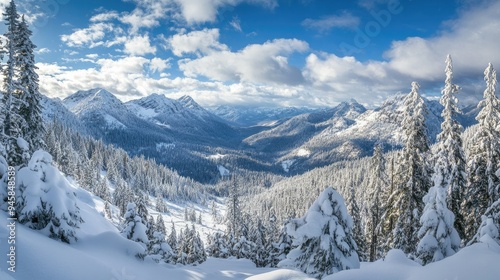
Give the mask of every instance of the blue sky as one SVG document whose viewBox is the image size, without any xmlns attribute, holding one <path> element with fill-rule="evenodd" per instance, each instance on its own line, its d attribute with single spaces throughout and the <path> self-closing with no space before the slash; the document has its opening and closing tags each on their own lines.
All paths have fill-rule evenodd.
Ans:
<svg viewBox="0 0 500 280">
<path fill-rule="evenodd" d="M 62 98 L 78 90 L 99 87 L 105 88 L 124 101 L 160 92 L 174 99 L 188 93 L 203 105 L 232 104 L 245 105 L 318 106 L 332 105 L 353 98 L 368 106 L 380 104 L 387 97 L 399 92 L 408 92 L 412 81 L 420 82 L 422 93 L 428 96 L 438 96 L 444 80 L 444 59 L 449 52 L 454 59 L 456 83 L 463 87 L 459 97 L 466 102 L 480 98 L 483 90 L 482 74 L 488 62 L 500 65 L 500 0 L 358 0 L 340 1 L 318 0 L 117 0 L 103 1 L 51 0 L 47 1 L 17 0 L 20 12 L 26 13 L 34 33 L 33 40 L 38 47 L 37 54 L 41 91 L 49 96 Z M 9 0 L 0 0 L 2 5 Z"/>
</svg>

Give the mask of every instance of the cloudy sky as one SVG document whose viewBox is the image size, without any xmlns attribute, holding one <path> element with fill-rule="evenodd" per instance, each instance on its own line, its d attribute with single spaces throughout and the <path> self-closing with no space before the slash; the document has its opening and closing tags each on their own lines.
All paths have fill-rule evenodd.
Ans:
<svg viewBox="0 0 500 280">
<path fill-rule="evenodd" d="M 108 90 L 124 101 L 160 92 L 173 99 L 188 94 L 203 105 L 232 104 L 257 105 L 306 106 L 312 107 L 330 105 L 353 98 L 368 106 L 380 104 L 387 97 L 399 92 L 408 92 L 412 81 L 420 82 L 422 93 L 428 96 L 438 96 L 444 80 L 444 61 L 447 53 L 451 54 L 454 61 L 456 82 L 463 88 L 459 98 L 467 102 L 481 96 L 484 89 L 483 72 L 489 62 L 500 66 L 500 1 L 494 0 L 203 0 L 37 0 L 17 0 L 19 11 L 26 14 L 34 33 L 33 40 L 38 47 L 37 52 L 41 91 L 48 96 L 62 98 L 78 90 L 100 87 Z M 1 9 L 8 0 L 0 0 Z"/>
</svg>

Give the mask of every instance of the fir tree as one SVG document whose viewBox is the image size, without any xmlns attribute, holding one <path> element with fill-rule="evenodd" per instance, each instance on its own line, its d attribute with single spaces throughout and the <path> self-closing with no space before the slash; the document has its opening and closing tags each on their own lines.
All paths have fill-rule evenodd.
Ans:
<svg viewBox="0 0 500 280">
<path fill-rule="evenodd" d="M 15 166 L 24 165 L 27 163 L 29 156 L 25 148 L 18 145 L 18 139 L 23 137 L 22 133 L 26 128 L 27 124 L 20 114 L 19 109 L 21 105 L 20 94 L 21 93 L 18 78 L 18 72 L 16 69 L 17 37 L 19 24 L 19 15 L 14 1 L 11 1 L 5 9 L 3 15 L 5 19 L 7 27 L 7 31 L 4 35 L 7 40 L 5 48 L 7 53 L 7 61 L 3 68 L 4 83 L 3 106 L 3 133 L 2 138 L 7 154 L 7 160 L 10 165 Z"/>
<path fill-rule="evenodd" d="M 469 240 L 473 237 L 481 223 L 480 217 L 486 212 L 487 208 L 500 198 L 499 188 L 500 184 L 497 171 L 500 166 L 500 146 L 499 142 L 500 136 L 500 103 L 495 94 L 497 81 L 496 78 L 496 72 L 490 62 L 484 73 L 486 84 L 486 88 L 484 92 L 484 99 L 480 102 L 478 106 L 481 110 L 476 118 L 479 123 L 477 132 L 473 137 L 469 153 L 468 168 L 468 186 L 464 208 L 466 222 L 465 231 L 466 239 Z"/>
<path fill-rule="evenodd" d="M 309 209 L 304 217 L 296 220 L 296 223 L 289 223 L 288 225 L 297 225 L 296 229 L 289 227 L 289 233 L 293 238 L 293 245 L 295 248 L 288 253 L 287 258 L 279 263 L 277 267 L 292 267 L 297 268 L 314 277 L 321 278 L 325 276 L 342 270 L 359 268 L 359 258 L 356 252 L 357 248 L 352 231 L 353 223 L 352 219 L 348 214 L 343 198 L 332 188 L 327 188 L 318 198 Z"/>
<path fill-rule="evenodd" d="M 433 262 L 438 261 L 452 255 L 458 251 L 460 244 L 460 238 L 454 227 L 454 214 L 447 208 L 446 201 L 446 188 L 441 185 L 441 177 L 435 176 L 435 185 L 430 189 L 428 194 L 424 198 L 425 206 L 424 211 L 420 220 L 421 227 L 418 233 L 419 241 L 417 248 L 417 257 L 421 260 L 424 265 Z"/>
<path fill-rule="evenodd" d="M 223 233 L 219 232 L 216 232 L 208 236 L 208 242 L 206 250 L 207 254 L 212 257 L 217 258 L 228 258 L 230 255 L 230 249 L 228 245 L 227 238 Z"/>
<path fill-rule="evenodd" d="M 347 208 L 349 213 L 353 220 L 353 238 L 357 245 L 357 251 L 360 261 L 364 261 L 368 260 L 365 237 L 362 226 L 361 221 L 360 210 L 356 200 L 355 190 L 353 186 L 350 189 L 350 194 L 348 198 Z"/>
<path fill-rule="evenodd" d="M 392 247 L 401 250 L 407 254 L 414 255 L 418 241 L 418 228 L 420 217 L 424 208 L 423 197 L 428 191 L 431 185 L 429 172 L 426 161 L 429 147 L 425 122 L 425 117 L 427 110 L 424 101 L 418 92 L 419 86 L 416 82 L 412 82 L 412 90 L 405 99 L 405 114 L 403 122 L 403 130 L 405 134 L 405 146 L 402 151 L 400 158 L 400 165 L 398 171 L 398 179 L 394 195 L 395 203 L 392 210 L 397 218 L 393 234 L 393 239 Z"/>
<path fill-rule="evenodd" d="M 382 146 L 379 144 L 375 146 L 372 161 L 370 179 L 370 186 L 369 201 L 370 205 L 366 227 L 366 231 L 368 235 L 368 245 L 369 249 L 368 260 L 371 262 L 375 261 L 379 256 L 380 230 L 380 225 L 385 206 L 381 204 L 385 202 L 383 194 L 383 190 L 387 187 L 387 180 L 385 172 L 385 160 L 382 154 Z"/>
<path fill-rule="evenodd" d="M 45 132 L 42 116 L 41 97 L 38 85 L 38 76 L 36 72 L 34 50 L 36 47 L 30 39 L 32 33 L 27 24 L 23 14 L 21 21 L 18 26 L 16 37 L 15 55 L 16 67 L 19 72 L 19 76 L 17 80 L 20 92 L 20 97 L 21 101 L 19 111 L 21 118 L 25 120 L 26 124 L 22 129 L 22 135 L 29 142 L 31 151 L 35 151 L 40 148 L 44 147 L 43 136 Z"/>
<path fill-rule="evenodd" d="M 147 232 L 148 228 L 144 223 L 140 215 L 138 214 L 136 204 L 132 202 L 127 204 L 127 210 L 124 216 L 125 222 L 124 220 L 123 229 L 121 232 L 123 236 L 142 245 L 145 251 L 149 243 Z M 144 250 L 144 253 L 140 253 L 136 256 L 143 259 L 146 254 Z"/>
<path fill-rule="evenodd" d="M 452 80 L 453 76 L 452 62 L 450 54 L 446 60 L 446 77 L 445 84 L 440 101 L 444 108 L 442 112 L 443 122 L 441 126 L 442 131 L 437 137 L 438 142 L 434 156 L 434 178 L 435 186 L 444 187 L 448 194 L 446 197 L 447 203 L 447 208 L 451 210 L 455 217 L 454 226 L 462 239 L 465 237 L 464 224 L 462 213 L 461 203 L 462 203 L 466 185 L 466 166 L 461 135 L 463 131 L 462 126 L 457 122 L 456 118 L 460 111 L 458 107 L 458 100 L 454 95 L 458 93 L 459 87 L 453 84 Z"/>
</svg>

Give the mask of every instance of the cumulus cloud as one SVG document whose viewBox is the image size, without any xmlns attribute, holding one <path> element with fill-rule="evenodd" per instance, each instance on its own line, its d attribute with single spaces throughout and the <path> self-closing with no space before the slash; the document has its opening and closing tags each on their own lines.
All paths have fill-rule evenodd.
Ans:
<svg viewBox="0 0 500 280">
<path fill-rule="evenodd" d="M 360 23 L 360 18 L 352 15 L 353 14 L 346 12 L 341 13 L 343 14 L 337 15 L 331 15 L 323 17 L 319 19 L 309 19 L 311 18 L 306 19 L 302 22 L 302 26 L 307 28 L 316 30 L 320 33 L 324 33 L 329 31 L 334 28 L 353 28 L 357 27 Z"/>
<path fill-rule="evenodd" d="M 133 37 L 126 42 L 125 43 L 124 48 L 124 52 L 131 55 L 139 55 L 152 54 L 156 53 L 156 47 L 151 45 L 151 43 L 148 35 L 144 35 L 142 36 L 137 36 Z"/>
<path fill-rule="evenodd" d="M 187 59 L 179 61 L 179 67 L 187 77 L 205 76 L 211 79 L 222 81 L 236 81 L 260 83 L 287 84 L 298 84 L 302 82 L 303 78 L 299 69 L 290 65 L 286 56 L 296 52 L 305 52 L 310 48 L 306 42 L 295 39 L 278 39 L 261 44 L 250 45 L 237 52 L 232 52 L 227 50 L 212 53 L 197 59 Z"/>
<path fill-rule="evenodd" d="M 224 51 L 229 50 L 227 46 L 219 42 L 219 29 L 204 29 L 199 31 L 193 31 L 189 33 L 185 34 L 177 34 L 168 39 L 167 42 L 172 51 L 174 55 L 179 56 L 179 57 L 191 53 L 199 55 L 197 56 L 206 55 L 216 51 Z"/>
<path fill-rule="evenodd" d="M 88 28 L 77 29 L 72 33 L 68 35 L 62 35 L 61 38 L 62 42 L 66 43 L 69 47 L 88 47 L 93 48 L 99 46 L 105 45 L 105 39 L 110 32 L 117 31 L 112 24 L 101 22 L 97 22 L 99 23 L 91 24 Z"/>
</svg>

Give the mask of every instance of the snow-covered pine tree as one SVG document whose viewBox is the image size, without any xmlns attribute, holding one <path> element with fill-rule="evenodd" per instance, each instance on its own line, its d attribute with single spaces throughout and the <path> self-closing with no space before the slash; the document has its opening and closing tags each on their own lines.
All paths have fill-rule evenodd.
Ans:
<svg viewBox="0 0 500 280">
<path fill-rule="evenodd" d="M 293 232 L 297 229 L 296 219 L 292 219 L 285 222 L 279 235 L 278 241 L 274 243 L 270 252 L 269 261 L 268 261 L 271 267 L 277 267 L 278 263 L 286 259 L 287 254 L 293 249 L 292 244 L 293 243 L 292 236 L 287 232 Z"/>
<path fill-rule="evenodd" d="M 226 236 L 222 233 L 218 231 L 208 236 L 208 242 L 206 250 L 207 254 L 212 257 L 217 258 L 228 258 L 230 255 L 230 249 L 228 245 L 227 236 Z"/>
<path fill-rule="evenodd" d="M 7 62 L 2 66 L 4 80 L 3 85 L 4 90 L 2 104 L 3 104 L 2 113 L 3 128 L 2 141 L 6 150 L 7 156 L 6 161 L 12 166 L 16 166 L 25 165 L 29 158 L 29 148 L 25 145 L 18 145 L 25 143 L 22 133 L 26 128 L 27 125 L 26 120 L 21 117 L 19 110 L 21 105 L 20 94 L 21 93 L 18 78 L 18 72 L 16 69 L 16 41 L 18 32 L 19 20 L 19 15 L 14 1 L 11 1 L 6 7 L 3 14 L 7 27 L 7 32 L 3 35 L 7 40 L 4 47 L 7 54 Z"/>
<path fill-rule="evenodd" d="M 369 249 L 368 252 L 368 261 L 373 262 L 380 256 L 379 252 L 380 234 L 380 225 L 385 206 L 384 191 L 387 186 L 387 176 L 385 172 L 385 160 L 382 153 L 382 146 L 378 143 L 374 149 L 374 153 L 372 157 L 372 162 L 371 173 L 369 178 L 370 184 L 369 202 L 368 217 L 366 225 L 367 241 Z"/>
<path fill-rule="evenodd" d="M 357 201 L 354 186 L 351 186 L 349 192 L 347 204 L 348 213 L 349 213 L 353 220 L 353 238 L 357 245 L 357 251 L 360 261 L 367 261 L 368 259 L 367 248 L 365 239 L 365 235 L 363 231 L 362 223 L 360 214 L 360 210 Z"/>
<path fill-rule="evenodd" d="M 238 183 L 236 179 L 233 174 L 229 188 L 229 195 L 226 201 L 227 209 L 225 218 L 227 239 L 231 250 L 231 255 L 236 256 L 240 254 L 236 251 L 239 251 L 244 244 L 239 244 L 237 247 L 236 245 L 242 241 L 247 241 L 244 232 L 244 226 L 242 222 L 243 216 L 240 206 L 240 200 L 239 188 Z M 243 235 L 245 238 L 244 240 L 240 240 Z"/>
<path fill-rule="evenodd" d="M 292 237 L 294 248 L 287 255 L 286 259 L 279 263 L 277 267 L 291 267 L 300 269 L 312 277 L 321 278 L 325 276 L 342 270 L 359 268 L 359 258 L 356 252 L 357 248 L 352 231 L 353 223 L 352 218 L 348 215 L 346 206 L 343 199 L 334 189 L 329 187 L 323 191 L 307 212 L 305 216 L 287 225 L 298 225 L 295 229 L 288 227 L 289 233 Z"/>
<path fill-rule="evenodd" d="M 16 199 L 16 209 L 19 222 L 33 229 L 38 230 L 50 237 L 68 243 L 77 241 L 76 231 L 83 221 L 80 215 L 80 210 L 76 203 L 77 199 L 74 193 L 71 189 L 70 184 L 57 168 L 52 165 L 52 157 L 46 151 L 38 150 L 32 156 L 27 167 L 21 168 L 16 175 L 16 180 L 18 184 L 18 191 Z"/>
<path fill-rule="evenodd" d="M 441 260 L 454 254 L 459 250 L 460 242 L 460 238 L 454 227 L 454 215 L 447 207 L 446 203 L 447 191 L 446 187 L 441 185 L 442 179 L 439 173 L 435 173 L 434 178 L 435 185 L 430 189 L 428 193 L 424 198 L 425 208 L 420 220 L 421 226 L 418 235 L 420 241 L 417 246 L 417 258 L 421 260 L 424 265 L 433 262 Z"/>
<path fill-rule="evenodd" d="M 465 229 L 466 241 L 471 240 L 481 223 L 481 217 L 492 204 L 500 198 L 500 180 L 498 176 L 498 170 L 500 166 L 500 102 L 495 94 L 497 81 L 496 76 L 496 72 L 491 63 L 490 63 L 484 72 L 486 84 L 486 88 L 484 92 L 484 99 L 480 102 L 478 106 L 481 110 L 476 118 L 479 122 L 478 129 L 471 142 L 472 146 L 470 147 L 467 168 L 469 180 L 464 208 L 466 224 Z"/>
<path fill-rule="evenodd" d="M 170 233 L 168 236 L 167 241 L 167 243 L 171 246 L 174 256 L 177 256 L 178 250 L 178 242 L 176 228 L 174 222 L 172 221 L 171 223 L 172 225 Z"/>
<path fill-rule="evenodd" d="M 446 67 L 445 71 L 446 75 L 445 85 L 440 102 L 443 107 L 442 115 L 443 121 L 441 125 L 442 132 L 437 137 L 436 151 L 434 154 L 434 185 L 444 188 L 448 195 L 446 196 L 447 208 L 452 211 L 455 217 L 454 226 L 461 238 L 465 238 L 464 223 L 461 204 L 463 202 L 466 185 L 466 165 L 461 136 L 463 129 L 456 119 L 461 110 L 458 107 L 458 101 L 454 94 L 458 93 L 459 87 L 452 82 L 453 76 L 452 60 L 449 54 L 446 59 Z"/>
<path fill-rule="evenodd" d="M 148 245 L 148 253 L 149 257 L 157 263 L 162 261 L 166 263 L 173 263 L 173 251 L 171 247 L 165 239 L 166 237 L 166 230 L 162 216 L 158 215 L 156 223 L 149 221 L 150 225 L 155 224 L 152 231 L 151 238 L 149 238 L 150 242 Z"/>
<path fill-rule="evenodd" d="M 495 240 L 500 245 L 500 199 L 499 199 L 489 207 L 481 217 L 481 223 L 477 232 L 471 240 L 467 245 L 470 245 L 477 242 L 481 242 L 485 235 L 488 235 L 491 239 Z"/>
<path fill-rule="evenodd" d="M 392 244 L 392 248 L 400 249 L 407 254 L 412 255 L 416 252 L 416 246 L 418 242 L 418 238 L 419 220 L 424 208 L 423 198 L 428 191 L 431 185 L 430 176 L 430 171 L 427 165 L 427 156 L 429 148 L 425 118 L 427 111 L 426 105 L 419 93 L 419 83 L 413 82 L 411 91 L 405 99 L 405 112 L 402 126 L 405 137 L 405 145 L 400 155 L 399 161 L 398 176 L 395 191 L 392 195 L 395 203 L 392 205 L 393 209 L 389 209 L 397 218 L 393 233 Z"/>
<path fill-rule="evenodd" d="M 124 216 L 125 222 L 124 220 L 123 228 L 121 232 L 123 236 L 142 245 L 144 249 L 144 253 L 137 254 L 137 257 L 142 259 L 146 256 L 146 251 L 149 241 L 147 235 L 147 226 L 143 222 L 141 216 L 138 214 L 136 204 L 133 202 L 128 203 L 126 212 Z"/>
<path fill-rule="evenodd" d="M 206 254 L 203 243 L 199 235 L 194 226 L 190 230 L 186 224 L 186 229 L 181 232 L 181 236 L 178 251 L 177 258 L 177 262 L 185 265 L 187 264 L 191 264 L 195 265 L 203 263 L 206 259 Z"/>
<path fill-rule="evenodd" d="M 32 33 L 27 24 L 23 15 L 17 29 L 14 59 L 19 75 L 17 82 L 19 87 L 21 100 L 19 112 L 21 118 L 25 120 L 26 125 L 22 127 L 22 135 L 28 142 L 32 152 L 44 147 L 43 136 L 45 132 L 42 116 L 41 99 L 41 95 L 39 91 L 38 78 L 36 71 L 34 51 L 36 47 L 30 39 Z"/>
</svg>

